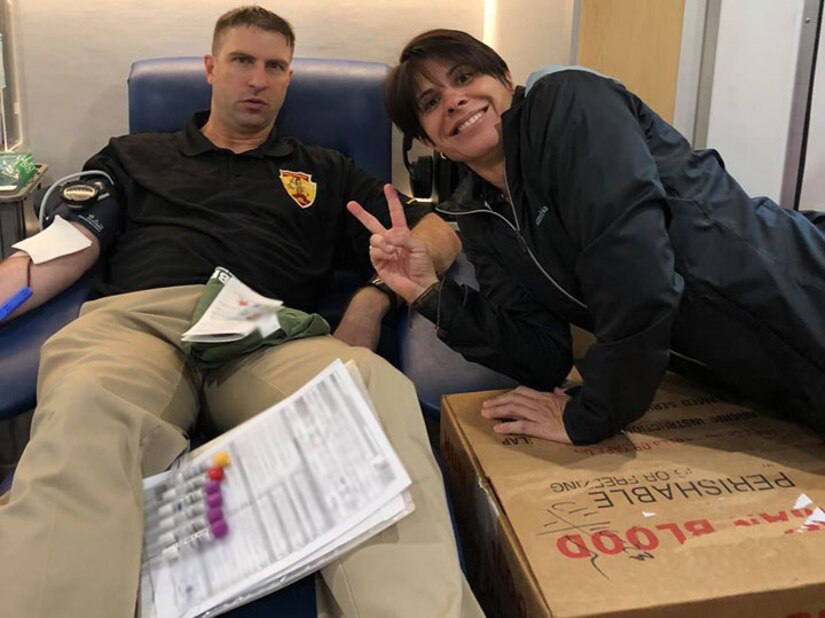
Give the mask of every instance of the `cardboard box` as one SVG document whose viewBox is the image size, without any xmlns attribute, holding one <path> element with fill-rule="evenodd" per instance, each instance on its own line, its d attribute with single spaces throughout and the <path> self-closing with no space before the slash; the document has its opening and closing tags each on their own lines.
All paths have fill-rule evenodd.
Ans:
<svg viewBox="0 0 825 618">
<path fill-rule="evenodd" d="M 575 447 L 522 437 L 507 437 L 492 433 L 491 422 L 479 416 L 480 404 L 494 393 L 473 393 L 447 396 L 442 400 L 441 451 L 463 546 L 468 578 L 489 617 L 733 618 L 825 618 L 825 511 L 825 440 L 799 426 L 754 412 L 745 405 L 720 401 L 674 376 L 667 377 L 648 413 L 623 434 L 594 446 Z"/>
</svg>

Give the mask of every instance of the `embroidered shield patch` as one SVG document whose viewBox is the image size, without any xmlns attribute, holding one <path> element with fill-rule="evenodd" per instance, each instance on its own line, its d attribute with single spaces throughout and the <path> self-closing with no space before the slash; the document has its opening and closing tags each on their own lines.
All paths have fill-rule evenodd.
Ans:
<svg viewBox="0 0 825 618">
<path fill-rule="evenodd" d="M 316 195 L 317 183 L 313 182 L 311 174 L 281 169 L 279 172 L 280 179 L 285 189 L 292 199 L 302 208 L 308 208 L 314 203 Z"/>
</svg>

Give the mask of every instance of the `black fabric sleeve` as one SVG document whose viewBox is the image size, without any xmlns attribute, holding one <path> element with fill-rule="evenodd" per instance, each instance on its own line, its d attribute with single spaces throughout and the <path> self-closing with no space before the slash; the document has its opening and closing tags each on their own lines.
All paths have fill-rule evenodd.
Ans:
<svg viewBox="0 0 825 618">
<path fill-rule="evenodd" d="M 83 166 L 83 170 L 100 170 L 106 172 L 114 181 L 115 197 L 122 202 L 125 198 L 127 188 L 132 181 L 131 178 L 124 168 L 118 161 L 110 140 L 110 143 L 100 151 L 89 159 Z"/>
<path fill-rule="evenodd" d="M 438 336 L 467 359 L 507 375 L 528 386 L 547 391 L 561 384 L 572 368 L 572 348 L 569 326 L 540 305 L 495 262 L 482 251 L 476 251 L 465 242 L 464 251 L 475 267 L 479 291 L 445 278 L 438 293 L 429 295 L 424 301 L 416 304 L 416 309 L 429 320 L 438 325 Z"/>
<path fill-rule="evenodd" d="M 668 364 L 671 326 L 682 294 L 683 280 L 674 270 L 674 257 L 667 230 L 667 206 L 657 167 L 635 115 L 632 98 L 621 86 L 603 78 L 579 72 L 568 72 L 541 79 L 527 97 L 524 119 L 530 152 L 535 153 L 534 177 L 542 178 L 541 196 L 559 209 L 562 221 L 580 249 L 574 272 L 593 322 L 596 341 L 579 367 L 585 384 L 566 407 L 565 426 L 574 444 L 595 442 L 613 435 L 646 411 Z"/>
</svg>

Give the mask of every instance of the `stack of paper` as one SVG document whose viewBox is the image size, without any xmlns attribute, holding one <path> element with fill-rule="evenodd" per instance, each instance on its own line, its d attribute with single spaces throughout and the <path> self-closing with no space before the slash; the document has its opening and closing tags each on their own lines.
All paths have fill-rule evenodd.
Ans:
<svg viewBox="0 0 825 618">
<path fill-rule="evenodd" d="M 411 482 L 372 412 L 362 383 L 338 360 L 292 396 L 182 459 L 177 468 L 144 481 L 145 530 L 141 585 L 141 618 L 193 618 L 204 614 L 217 615 L 284 586 L 317 569 L 412 512 L 414 507 L 407 491 Z"/>
</svg>

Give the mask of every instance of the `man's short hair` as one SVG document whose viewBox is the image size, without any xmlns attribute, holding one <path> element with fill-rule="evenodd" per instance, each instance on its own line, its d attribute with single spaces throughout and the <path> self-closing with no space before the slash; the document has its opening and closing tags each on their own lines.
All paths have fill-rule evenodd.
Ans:
<svg viewBox="0 0 825 618">
<path fill-rule="evenodd" d="M 433 79 L 425 67 L 425 61 L 432 59 L 455 65 L 466 65 L 478 73 L 494 77 L 507 86 L 510 86 L 509 70 L 505 62 L 498 53 L 488 46 L 465 32 L 445 29 L 435 29 L 420 34 L 412 39 L 402 50 L 398 65 L 392 70 L 385 83 L 384 95 L 386 108 L 391 121 L 407 136 L 419 139 L 427 137 L 419 121 L 416 96 L 420 78 Z"/>
<path fill-rule="evenodd" d="M 295 42 L 295 35 L 291 26 L 286 20 L 274 13 L 261 6 L 243 6 L 230 10 L 219 17 L 215 25 L 212 42 L 212 54 L 217 55 L 224 34 L 230 29 L 240 26 L 254 27 L 266 31 L 279 33 L 284 36 L 289 47 L 294 50 Z"/>
</svg>

